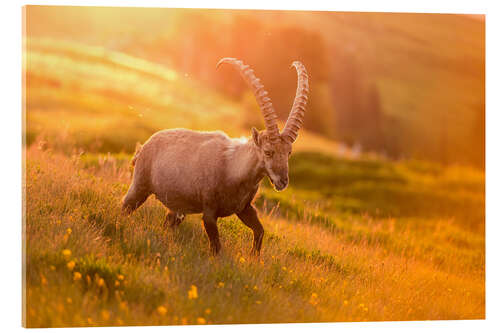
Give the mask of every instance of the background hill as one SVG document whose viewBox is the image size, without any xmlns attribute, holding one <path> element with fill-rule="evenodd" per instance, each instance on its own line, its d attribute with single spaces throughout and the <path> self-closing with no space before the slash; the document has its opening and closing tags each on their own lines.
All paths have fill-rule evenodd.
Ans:
<svg viewBox="0 0 500 333">
<path fill-rule="evenodd" d="M 484 65 L 484 16 L 426 14 L 344 13 L 286 11 L 256 11 L 180 10 L 136 8 L 100 8 L 60 7 L 55 10 L 50 7 L 31 7 L 32 16 L 26 21 L 29 36 L 46 36 L 80 42 L 122 52 L 168 66 L 188 78 L 193 78 L 251 108 L 257 108 L 243 84 L 230 69 L 224 68 L 217 74 L 213 65 L 223 56 L 241 57 L 253 67 L 266 85 L 281 116 L 285 120 L 294 95 L 295 75 L 287 66 L 298 58 L 305 63 L 312 77 L 312 101 L 306 119 L 306 128 L 333 139 L 394 157 L 429 159 L 447 164 L 458 163 L 484 167 Z"/>
</svg>

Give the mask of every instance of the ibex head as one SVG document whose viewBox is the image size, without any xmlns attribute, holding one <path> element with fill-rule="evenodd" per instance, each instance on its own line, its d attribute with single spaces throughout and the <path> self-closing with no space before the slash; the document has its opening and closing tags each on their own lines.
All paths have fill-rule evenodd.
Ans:
<svg viewBox="0 0 500 333">
<path fill-rule="evenodd" d="M 277 121 L 278 117 L 266 90 L 254 73 L 252 69 L 241 61 L 234 58 L 223 58 L 218 62 L 217 67 L 224 63 L 230 64 L 237 68 L 240 73 L 252 90 L 264 117 L 265 127 L 265 131 L 259 132 L 254 128 L 252 128 L 252 137 L 255 144 L 258 148 L 258 152 L 262 166 L 270 180 L 278 191 L 285 189 L 288 184 L 288 162 L 292 149 L 292 144 L 296 139 L 303 122 L 309 89 L 307 72 L 303 64 L 298 61 L 293 62 L 292 67 L 295 67 L 298 77 L 298 81 L 295 99 L 287 121 L 281 134 L 278 128 Z"/>
</svg>

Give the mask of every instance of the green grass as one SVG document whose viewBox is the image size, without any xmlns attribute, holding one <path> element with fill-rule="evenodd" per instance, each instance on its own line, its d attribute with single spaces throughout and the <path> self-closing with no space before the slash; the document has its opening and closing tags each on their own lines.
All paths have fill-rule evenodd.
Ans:
<svg viewBox="0 0 500 333">
<path fill-rule="evenodd" d="M 462 167 L 446 168 L 438 165 L 415 161 L 389 162 L 378 160 L 344 160 L 319 153 L 297 153 L 291 159 L 290 177 L 297 189 L 320 192 L 323 198 L 330 199 L 328 205 L 337 211 L 360 214 L 367 213 L 373 216 L 384 217 L 416 217 L 429 218 L 438 217 L 459 218 L 461 224 L 481 231 L 484 227 L 484 174 L 473 169 Z"/>
</svg>

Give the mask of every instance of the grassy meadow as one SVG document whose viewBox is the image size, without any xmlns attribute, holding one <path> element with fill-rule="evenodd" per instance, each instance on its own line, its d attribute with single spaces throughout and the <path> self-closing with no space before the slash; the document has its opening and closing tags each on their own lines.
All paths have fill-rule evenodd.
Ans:
<svg viewBox="0 0 500 333">
<path fill-rule="evenodd" d="M 306 131 L 301 131 L 290 162 L 290 186 L 283 192 L 275 192 L 265 179 L 255 201 L 266 232 L 260 258 L 250 256 L 252 233 L 234 216 L 219 220 L 222 250 L 218 257 L 210 257 L 207 239 L 199 215 L 191 215 L 175 230 L 163 227 L 165 209 L 152 197 L 130 217 L 121 215 L 120 202 L 131 181 L 130 159 L 137 142 L 143 142 L 158 129 L 176 127 L 209 130 L 221 129 L 233 136 L 250 135 L 250 125 L 261 122 L 257 108 L 250 113 L 246 107 L 164 66 L 116 51 L 66 41 L 43 38 L 26 38 L 24 55 L 25 83 L 25 196 L 24 207 L 25 281 L 24 326 L 31 327 L 269 323 L 347 321 L 478 319 L 485 317 L 485 282 L 484 171 L 471 168 L 410 160 L 394 161 L 367 154 L 358 155 L 340 148 L 336 143 Z"/>
</svg>

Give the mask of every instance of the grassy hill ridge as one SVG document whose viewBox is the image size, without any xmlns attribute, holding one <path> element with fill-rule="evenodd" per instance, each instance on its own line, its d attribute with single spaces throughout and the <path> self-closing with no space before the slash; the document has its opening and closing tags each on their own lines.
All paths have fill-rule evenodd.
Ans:
<svg viewBox="0 0 500 333">
<path fill-rule="evenodd" d="M 32 138 L 41 132 L 51 135 L 61 131 L 61 127 L 77 135 L 78 145 L 89 148 L 92 142 L 101 139 L 105 142 L 102 150 L 116 151 L 125 147 L 127 151 L 132 151 L 136 141 L 144 141 L 155 131 L 169 126 L 199 129 L 216 129 L 218 125 L 227 123 L 228 118 L 238 129 L 238 107 L 212 92 L 208 93 L 194 82 L 179 76 L 176 72 L 144 60 L 100 48 L 47 39 L 27 39 L 25 45 L 26 51 L 25 55 L 27 90 L 26 97 L 28 138 Z"/>
<path fill-rule="evenodd" d="M 249 136 L 251 125 L 263 130 L 263 121 L 256 102 L 251 98 L 248 106 L 233 102 L 214 90 L 207 88 L 197 81 L 181 75 L 165 66 L 118 52 L 79 43 L 43 38 L 30 38 L 25 40 L 26 106 L 27 110 L 26 129 L 28 144 L 32 143 L 38 135 L 51 139 L 51 144 L 56 145 L 59 140 L 72 140 L 72 148 L 91 152 L 134 152 L 136 142 L 143 142 L 156 131 L 167 128 L 184 127 L 196 130 L 222 130 L 234 137 Z M 337 143 L 303 129 L 300 142 L 294 147 L 299 150 L 313 150 L 336 154 L 340 150 Z M 344 154 L 350 155 L 349 149 L 343 148 Z M 65 147 L 71 146 L 67 141 Z M 235 72 L 235 80 L 239 79 Z"/>
</svg>

